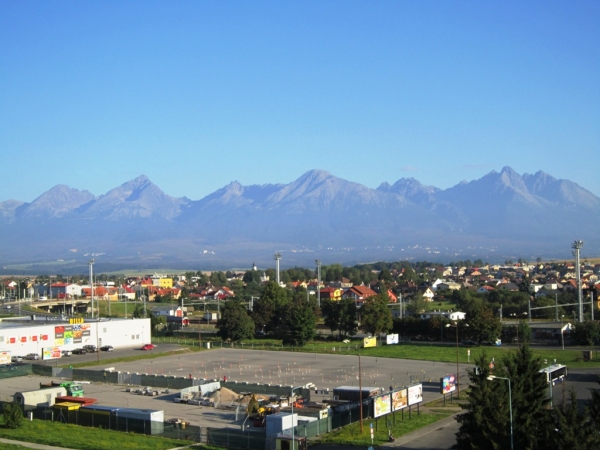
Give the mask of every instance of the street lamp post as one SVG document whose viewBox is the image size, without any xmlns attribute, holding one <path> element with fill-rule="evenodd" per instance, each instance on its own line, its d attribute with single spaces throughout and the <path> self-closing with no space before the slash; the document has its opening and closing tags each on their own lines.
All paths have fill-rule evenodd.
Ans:
<svg viewBox="0 0 600 450">
<path fill-rule="evenodd" d="M 294 432 L 294 410 L 293 412 L 294 404 L 294 390 L 301 389 L 301 387 L 296 387 L 291 389 L 291 405 L 292 425 L 292 450 L 296 450 Z"/>
<path fill-rule="evenodd" d="M 495 379 L 500 379 L 508 381 L 509 393 L 509 404 L 510 424 L 511 447 L 511 450 L 515 449 L 514 448 L 513 437 L 513 424 L 512 405 L 511 382 L 512 381 L 508 378 L 491 375 L 487 377 L 487 380 L 491 381 Z"/>
<path fill-rule="evenodd" d="M 451 328 L 455 328 L 456 338 L 456 368 L 457 394 L 458 399 L 460 399 L 460 384 L 459 363 L 459 356 L 458 335 L 458 322 L 453 325 L 449 324 L 446 325 L 446 327 Z M 465 324 L 466 327 L 469 324 Z"/>
</svg>

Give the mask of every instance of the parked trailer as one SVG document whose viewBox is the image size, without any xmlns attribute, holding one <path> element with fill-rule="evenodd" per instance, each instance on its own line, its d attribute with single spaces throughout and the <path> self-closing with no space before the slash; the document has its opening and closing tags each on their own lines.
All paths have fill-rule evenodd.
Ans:
<svg viewBox="0 0 600 450">
<path fill-rule="evenodd" d="M 86 405 L 79 409 L 80 415 L 92 426 L 102 425 L 104 427 L 111 429 L 119 429 L 127 431 L 131 431 L 135 430 L 153 435 L 164 433 L 164 410 L 154 410 L 130 408 L 122 408 L 100 405 Z"/>
<path fill-rule="evenodd" d="M 68 391 L 63 387 L 55 387 L 51 388 L 48 388 L 30 391 L 16 392 L 14 396 L 14 401 L 24 409 L 29 409 L 46 406 L 53 406 L 57 397 L 66 396 Z"/>
</svg>

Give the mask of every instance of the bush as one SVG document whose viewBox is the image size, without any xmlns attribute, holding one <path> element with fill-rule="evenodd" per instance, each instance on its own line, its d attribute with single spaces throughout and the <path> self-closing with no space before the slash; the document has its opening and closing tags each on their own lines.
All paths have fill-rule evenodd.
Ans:
<svg viewBox="0 0 600 450">
<path fill-rule="evenodd" d="M 3 407 L 3 413 L 4 425 L 6 428 L 15 429 L 20 427 L 23 421 L 23 413 L 21 408 L 18 404 L 14 403 L 5 403 Z"/>
</svg>

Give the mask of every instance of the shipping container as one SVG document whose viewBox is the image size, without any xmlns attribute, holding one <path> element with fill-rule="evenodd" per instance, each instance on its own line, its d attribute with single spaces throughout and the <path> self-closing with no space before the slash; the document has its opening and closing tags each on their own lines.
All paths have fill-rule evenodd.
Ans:
<svg viewBox="0 0 600 450">
<path fill-rule="evenodd" d="M 32 391 L 16 392 L 14 396 L 14 401 L 20 405 L 24 410 L 34 408 L 47 406 L 49 407 L 54 405 L 57 397 L 66 396 L 68 391 L 63 387 L 55 387 L 51 388 L 47 388 Z"/>
<path fill-rule="evenodd" d="M 334 400 L 339 400 L 355 402 L 359 402 L 361 389 L 356 386 L 342 386 L 333 389 Z M 362 387 L 362 400 L 379 395 L 382 391 L 382 389 L 377 387 Z"/>
</svg>

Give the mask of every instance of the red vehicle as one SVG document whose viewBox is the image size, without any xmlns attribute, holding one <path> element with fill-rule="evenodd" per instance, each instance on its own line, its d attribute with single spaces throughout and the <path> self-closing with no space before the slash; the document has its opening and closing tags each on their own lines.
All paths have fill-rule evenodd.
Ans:
<svg viewBox="0 0 600 450">
<path fill-rule="evenodd" d="M 141 350 L 151 350 L 155 348 L 155 345 L 153 344 L 146 344 L 141 347 Z"/>
</svg>

